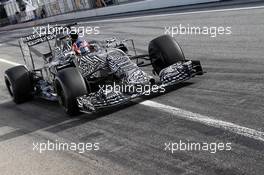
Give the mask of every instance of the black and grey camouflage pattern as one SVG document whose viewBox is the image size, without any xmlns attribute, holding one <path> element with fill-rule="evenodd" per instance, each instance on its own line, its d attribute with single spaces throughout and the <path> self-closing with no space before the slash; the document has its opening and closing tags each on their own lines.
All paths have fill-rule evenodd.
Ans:
<svg viewBox="0 0 264 175">
<path fill-rule="evenodd" d="M 120 104 L 121 103 L 130 100 L 119 91 L 112 89 L 100 89 L 99 91 L 92 93 L 77 98 L 78 106 L 80 108 L 83 110 L 88 111 L 92 111 L 90 112 L 96 111 L 96 109 L 109 106 L 112 106 L 116 104 Z"/>
<path fill-rule="evenodd" d="M 118 49 L 114 49 L 116 50 L 113 50 L 108 53 L 107 62 L 109 67 L 111 71 L 115 73 L 115 75 L 121 79 L 124 84 L 137 85 L 142 85 L 151 83 L 149 81 L 151 77 L 137 66 L 137 64 L 136 64 L 130 60 L 130 58 L 122 51 Z"/>
<path fill-rule="evenodd" d="M 179 62 L 172 65 L 168 67 L 163 69 L 159 74 L 160 79 L 163 85 L 164 84 L 172 84 L 178 81 L 183 81 L 191 78 L 192 76 L 192 62 L 190 61 L 186 61 L 188 62 Z"/>
</svg>

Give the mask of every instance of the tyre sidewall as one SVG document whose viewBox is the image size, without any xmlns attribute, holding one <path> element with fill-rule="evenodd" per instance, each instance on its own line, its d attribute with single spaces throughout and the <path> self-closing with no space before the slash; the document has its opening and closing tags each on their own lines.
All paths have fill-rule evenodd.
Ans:
<svg viewBox="0 0 264 175">
<path fill-rule="evenodd" d="M 30 72 L 25 68 L 27 67 L 20 65 L 22 66 L 17 66 L 9 69 L 6 71 L 5 72 L 5 77 L 4 75 L 6 85 L 9 91 L 9 92 L 13 99 L 15 103 L 21 103 L 31 99 L 32 97 L 33 87 L 32 80 Z"/>
</svg>

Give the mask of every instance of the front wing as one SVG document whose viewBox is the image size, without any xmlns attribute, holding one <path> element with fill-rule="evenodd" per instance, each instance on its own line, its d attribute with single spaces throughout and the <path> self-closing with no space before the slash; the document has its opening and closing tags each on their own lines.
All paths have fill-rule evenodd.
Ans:
<svg viewBox="0 0 264 175">
<path fill-rule="evenodd" d="M 79 106 L 80 111 L 88 113 L 97 111 L 103 108 L 110 107 L 127 103 L 135 98 L 160 92 L 166 88 L 180 83 L 190 79 L 196 75 L 202 75 L 203 71 L 201 65 L 199 61 L 185 61 L 187 62 L 176 63 L 162 70 L 159 75 L 160 79 L 160 83 L 149 86 L 150 88 L 144 91 L 140 92 L 125 93 L 114 88 L 110 89 L 101 89 L 97 92 L 84 95 L 77 98 L 78 108 Z M 155 88 L 151 87 L 155 86 Z"/>
</svg>

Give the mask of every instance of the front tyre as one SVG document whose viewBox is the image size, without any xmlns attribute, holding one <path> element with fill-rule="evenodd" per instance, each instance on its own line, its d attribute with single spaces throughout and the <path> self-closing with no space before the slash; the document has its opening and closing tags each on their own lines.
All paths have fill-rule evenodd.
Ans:
<svg viewBox="0 0 264 175">
<path fill-rule="evenodd" d="M 153 67 L 155 72 L 159 75 L 160 71 L 180 61 L 185 62 L 185 57 L 183 52 L 180 46 L 176 41 L 175 39 L 168 35 L 163 35 L 161 36 L 156 38 L 152 40 L 149 44 L 149 48 L 148 48 L 151 61 Z"/>
<path fill-rule="evenodd" d="M 56 77 L 55 80 L 55 86 L 57 93 L 60 105 L 64 108 L 65 112 L 70 115 L 76 115 L 79 113 L 79 109 L 77 103 L 77 97 L 87 94 L 87 90 L 85 82 L 82 76 L 79 71 L 75 68 L 73 67 L 69 67 L 71 68 L 66 68 L 58 72 Z"/>
<path fill-rule="evenodd" d="M 25 66 L 21 65 L 14 67 L 9 69 L 5 71 L 5 73 L 4 77 L 6 86 L 14 102 L 18 104 L 30 100 L 32 97 L 33 88 L 31 75 L 29 71 L 27 70 Z"/>
</svg>

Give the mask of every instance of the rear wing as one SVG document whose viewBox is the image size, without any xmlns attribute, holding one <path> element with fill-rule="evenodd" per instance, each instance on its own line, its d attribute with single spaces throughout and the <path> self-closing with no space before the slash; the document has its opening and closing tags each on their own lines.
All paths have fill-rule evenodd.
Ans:
<svg viewBox="0 0 264 175">
<path fill-rule="evenodd" d="M 32 34 L 25 36 L 21 37 L 21 41 L 26 44 L 30 47 L 31 46 L 37 45 L 44 42 L 55 39 L 57 36 L 58 35 L 62 36 L 64 34 L 65 36 L 65 32 L 67 34 L 69 34 L 70 30 L 72 26 L 77 25 L 77 23 L 72 23 L 74 24 L 70 24 L 63 26 L 56 26 L 50 27 L 47 31 L 47 28 L 46 27 L 45 33 L 38 33 Z M 52 29 L 52 31 L 49 30 Z"/>
<path fill-rule="evenodd" d="M 53 31 L 54 32 L 48 31 L 45 33 L 40 34 L 38 33 L 32 34 L 25 36 L 21 37 L 18 42 L 20 47 L 21 51 L 25 64 L 29 70 L 35 70 L 35 66 L 31 51 L 32 53 L 33 51 L 36 55 L 40 55 L 40 54 L 37 50 L 32 47 L 33 46 L 46 42 L 47 42 L 49 47 L 50 53 L 48 53 L 49 55 L 52 51 L 51 45 L 49 41 L 58 38 L 60 38 L 67 35 L 68 33 L 66 35 L 61 32 L 64 31 L 67 29 L 68 31 L 72 29 L 70 28 L 75 25 L 77 25 L 77 23 L 72 23 L 74 24 L 70 24 L 63 26 L 54 26 L 52 27 Z M 44 55 L 43 55 L 44 57 L 46 56 Z"/>
<path fill-rule="evenodd" d="M 23 37 L 22 36 L 21 41 L 29 46 L 32 46 L 37 45 L 41 43 L 46 42 L 50 40 L 55 39 L 56 35 L 54 34 L 49 34 L 43 35 L 37 34 L 33 34 L 31 35 L 27 35 L 29 36 Z"/>
</svg>

